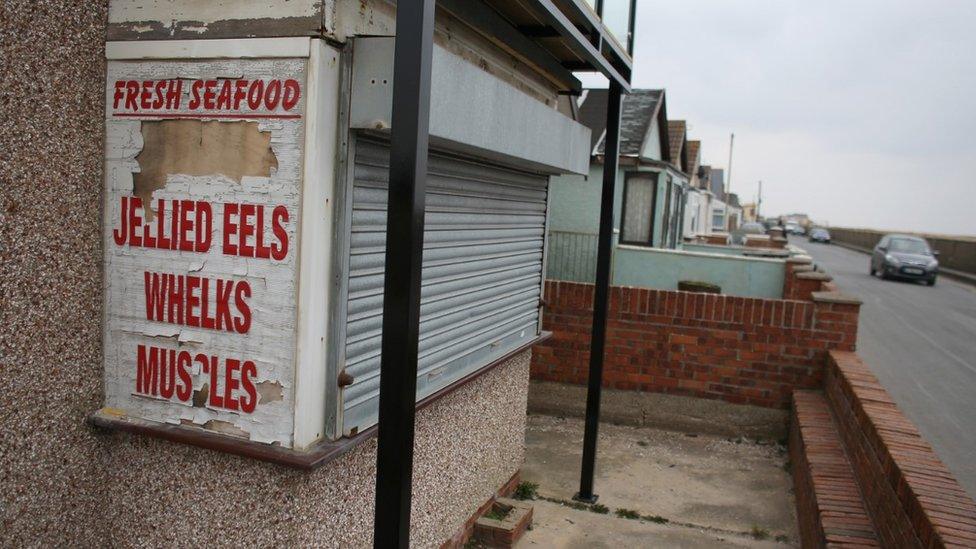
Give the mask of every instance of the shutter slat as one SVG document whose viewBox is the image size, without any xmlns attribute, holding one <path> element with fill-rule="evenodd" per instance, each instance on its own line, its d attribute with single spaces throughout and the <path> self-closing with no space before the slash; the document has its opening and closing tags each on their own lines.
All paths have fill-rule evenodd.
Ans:
<svg viewBox="0 0 976 549">
<path fill-rule="evenodd" d="M 538 329 L 548 178 L 540 175 L 431 152 L 426 201 L 418 375 L 418 399 L 428 395 L 494 360 L 537 334 Z M 356 145 L 351 218 L 349 272 L 347 290 L 344 368 L 355 380 L 342 390 L 344 433 L 360 431 L 375 423 L 378 407 L 384 273 L 387 187 L 389 146 L 360 138 Z"/>
</svg>

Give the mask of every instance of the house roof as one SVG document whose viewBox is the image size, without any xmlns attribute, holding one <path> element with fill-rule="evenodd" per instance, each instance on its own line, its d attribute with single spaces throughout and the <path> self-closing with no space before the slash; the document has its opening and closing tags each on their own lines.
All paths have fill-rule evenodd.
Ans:
<svg viewBox="0 0 976 549">
<path fill-rule="evenodd" d="M 690 176 L 694 175 L 698 170 L 700 159 L 699 155 L 701 143 L 699 140 L 689 140 L 686 144 L 687 154 L 686 152 L 687 160 L 686 173 Z"/>
<path fill-rule="evenodd" d="M 591 131 L 590 152 L 594 151 L 597 143 L 602 141 L 606 127 L 608 90 L 604 89 L 589 89 L 585 91 L 585 97 L 579 108 L 579 122 L 588 127 Z"/>
<path fill-rule="evenodd" d="M 622 97 L 622 106 L 620 140 L 620 156 L 638 156 L 641 152 L 645 142 L 649 137 L 651 123 L 656 118 L 659 122 L 661 145 L 663 160 L 668 161 L 670 157 L 668 146 L 665 99 L 664 90 L 636 89 L 629 94 Z M 591 143 L 595 154 L 603 154 L 605 142 L 607 89 L 589 89 L 580 110 L 580 122 L 591 129 Z"/>
<path fill-rule="evenodd" d="M 686 139 L 686 122 L 683 120 L 668 120 L 669 147 L 670 155 L 672 159 L 678 159 L 683 151 L 683 147 Z M 678 166 L 680 170 L 685 167 Z"/>
</svg>

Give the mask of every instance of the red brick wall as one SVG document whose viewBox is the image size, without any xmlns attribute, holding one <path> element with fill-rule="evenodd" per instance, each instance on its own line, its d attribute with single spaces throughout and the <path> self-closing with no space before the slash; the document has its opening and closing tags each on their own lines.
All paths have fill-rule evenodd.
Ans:
<svg viewBox="0 0 976 549">
<path fill-rule="evenodd" d="M 889 395 L 863 362 L 853 353 L 833 352 L 829 354 L 824 389 L 860 487 L 860 491 L 881 543 L 886 547 L 976 547 L 976 506 L 920 434 L 914 424 L 904 417 Z"/>
<path fill-rule="evenodd" d="M 859 305 L 808 301 L 790 301 L 612 286 L 603 385 L 615 389 L 647 391 L 725 400 L 729 402 L 788 409 L 793 388 L 820 388 L 827 349 L 854 350 Z M 553 337 L 533 349 L 532 379 L 579 384 L 587 382 L 593 285 L 547 280 L 543 328 L 553 332 Z"/>
</svg>

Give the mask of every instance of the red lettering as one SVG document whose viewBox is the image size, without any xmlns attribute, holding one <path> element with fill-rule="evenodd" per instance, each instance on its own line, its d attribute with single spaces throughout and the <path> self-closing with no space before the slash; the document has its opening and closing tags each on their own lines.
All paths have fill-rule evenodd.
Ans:
<svg viewBox="0 0 976 549">
<path fill-rule="evenodd" d="M 200 327 L 200 318 L 194 312 L 195 308 L 199 307 L 200 299 L 195 292 L 200 286 L 200 278 L 192 275 L 186 275 L 186 291 L 185 295 L 186 303 L 186 308 L 185 317 L 186 325 L 196 327 Z"/>
<path fill-rule="evenodd" d="M 287 256 L 288 248 L 288 235 L 282 224 L 288 222 L 289 218 L 288 212 L 285 206 L 279 205 L 274 208 L 272 215 L 272 229 L 274 234 L 278 240 L 278 244 L 272 244 L 271 257 L 275 260 L 281 261 Z"/>
<path fill-rule="evenodd" d="M 142 246 L 142 237 L 138 233 L 136 229 L 142 225 L 142 217 L 136 213 L 137 209 L 142 207 L 141 199 L 137 197 L 132 197 L 129 202 L 129 242 L 130 246 Z"/>
<path fill-rule="evenodd" d="M 137 348 L 137 369 L 136 392 L 143 394 L 155 396 L 157 394 L 158 360 L 159 350 L 154 347 L 150 347 L 147 355 L 147 350 L 145 345 L 140 344 Z"/>
<path fill-rule="evenodd" d="M 187 233 L 193 229 L 194 225 L 189 217 L 190 213 L 194 211 L 194 202 L 190 200 L 181 200 L 180 207 L 179 250 L 189 252 L 193 252 L 193 242 L 187 237 Z"/>
<path fill-rule="evenodd" d="M 217 80 L 207 80 L 204 84 L 204 88 L 203 105 L 206 110 L 213 110 L 215 106 L 214 100 L 215 98 L 215 88 L 217 84 Z"/>
<path fill-rule="evenodd" d="M 225 362 L 224 397 L 224 403 L 226 408 L 235 411 L 239 409 L 238 402 L 233 393 L 238 388 L 239 384 L 238 380 L 234 375 L 240 368 L 240 360 L 228 358 Z"/>
<path fill-rule="evenodd" d="M 157 210 L 155 215 L 157 220 L 156 229 L 157 234 L 156 237 L 156 247 L 163 249 L 167 249 L 171 247 L 171 239 L 166 237 L 164 226 L 165 210 L 165 200 L 159 199 L 157 203 Z"/>
<path fill-rule="evenodd" d="M 253 224 L 248 220 L 255 215 L 255 205 L 251 204 L 241 204 L 240 208 L 239 239 L 239 255 L 243 257 L 254 257 L 254 249 L 248 242 L 248 237 L 253 235 L 255 230 Z"/>
<path fill-rule="evenodd" d="M 216 109 L 229 109 L 231 105 L 232 93 L 232 82 L 229 80 L 224 80 L 216 102 Z"/>
<path fill-rule="evenodd" d="M 167 294 L 168 276 L 147 272 L 144 272 L 144 290 L 146 302 L 146 316 L 147 320 L 151 320 L 162 321 L 165 301 Z"/>
<path fill-rule="evenodd" d="M 191 87 L 191 91 L 192 97 L 188 105 L 189 109 L 194 110 L 198 109 L 200 107 L 201 103 L 200 91 L 203 85 L 203 81 L 199 80 L 195 80 Z"/>
<path fill-rule="evenodd" d="M 178 231 L 180 215 L 180 202 L 175 199 L 172 203 L 171 228 L 171 237 L 170 249 L 174 250 L 178 249 L 180 239 L 179 231 Z"/>
<path fill-rule="evenodd" d="M 248 90 L 247 101 L 248 99 L 248 105 L 251 110 L 255 110 L 259 108 L 261 104 L 262 97 L 264 93 L 264 84 L 262 80 L 257 80 L 252 82 Z"/>
<path fill-rule="evenodd" d="M 247 80 L 236 80 L 235 85 L 233 108 L 236 110 L 240 108 L 240 103 L 246 98 L 248 82 Z"/>
<path fill-rule="evenodd" d="M 251 361 L 245 361 L 241 368 L 241 385 L 248 399 L 240 399 L 240 409 L 246 413 L 251 413 L 255 410 L 257 402 L 257 393 L 256 388 L 252 380 L 257 376 L 257 372 L 256 365 Z"/>
<path fill-rule="evenodd" d="M 137 101 L 139 93 L 139 83 L 133 80 L 126 82 L 126 96 L 124 109 L 129 110 L 138 111 Z"/>
<path fill-rule="evenodd" d="M 202 281 L 201 293 L 202 297 L 201 320 L 201 327 L 207 329 L 215 329 L 215 319 L 208 315 L 209 305 L 209 292 L 210 280 L 207 278 L 202 278 L 201 283 Z"/>
<path fill-rule="evenodd" d="M 277 107 L 281 94 L 281 80 L 273 80 L 269 82 L 266 90 L 264 99 L 265 107 L 269 110 L 273 110 Z"/>
<path fill-rule="evenodd" d="M 266 259 L 270 257 L 270 247 L 264 243 L 264 215 L 265 207 L 262 206 L 257 209 L 257 219 L 256 223 L 257 227 L 255 251 L 255 257 Z"/>
<path fill-rule="evenodd" d="M 183 304 L 184 286 L 184 278 L 182 275 L 178 276 L 171 274 L 166 275 L 169 280 L 169 289 L 167 295 L 168 306 L 167 311 L 167 322 L 171 323 L 184 324 L 184 308 Z"/>
<path fill-rule="evenodd" d="M 196 242 L 194 248 L 196 252 L 206 252 L 209 250 L 212 238 L 212 207 L 210 203 L 201 201 L 196 204 L 196 229 L 195 233 Z"/>
<path fill-rule="evenodd" d="M 120 217 L 120 223 L 119 227 L 113 230 L 113 238 L 115 243 L 120 246 L 124 245 L 127 239 L 128 204 L 129 200 L 126 196 L 121 196 Z"/>
<path fill-rule="evenodd" d="M 251 287 L 247 281 L 241 281 L 236 284 L 235 291 L 235 305 L 242 317 L 234 319 L 234 328 L 237 333 L 243 334 L 248 332 L 251 324 L 251 311 L 245 299 L 251 297 Z"/>
<path fill-rule="evenodd" d="M 116 81 L 114 85 L 113 102 L 113 109 L 118 109 L 120 101 L 123 99 L 124 95 L 125 81 Z"/>
<path fill-rule="evenodd" d="M 182 93 L 181 95 L 182 87 L 182 80 L 170 80 L 165 97 L 166 105 L 166 109 L 179 109 Z"/>
<path fill-rule="evenodd" d="M 192 380 L 190 375 L 191 357 L 189 351 L 181 351 L 177 357 L 177 364 L 176 368 L 181 384 L 176 390 L 176 395 L 179 401 L 185 402 L 189 400 L 192 392 Z"/>
<path fill-rule="evenodd" d="M 217 390 L 218 372 L 217 366 L 218 358 L 215 356 L 210 356 L 207 368 L 210 374 L 210 381 L 211 381 L 209 389 L 211 406 L 220 407 L 224 407 L 223 398 L 219 395 Z"/>
<path fill-rule="evenodd" d="M 160 395 L 164 398 L 169 399 L 173 397 L 175 386 L 175 350 L 168 350 L 162 349 L 160 353 L 161 357 L 159 372 L 160 377 L 159 381 Z"/>
<path fill-rule="evenodd" d="M 230 297 L 234 284 L 231 280 L 226 282 L 218 278 L 216 288 L 216 309 L 215 313 L 216 319 L 216 330 L 222 330 L 227 329 L 228 331 L 232 330 L 232 323 L 230 311 Z"/>
<path fill-rule="evenodd" d="M 153 109 L 158 109 L 163 106 L 164 102 L 164 91 L 169 83 L 163 79 L 155 84 L 155 91 L 156 99 L 153 101 L 152 106 Z"/>
<path fill-rule="evenodd" d="M 148 110 L 152 108 L 152 102 L 151 102 L 153 87 L 153 81 L 143 81 L 142 85 L 142 89 L 140 95 L 140 104 L 143 110 Z"/>
<path fill-rule="evenodd" d="M 236 234 L 238 226 L 231 221 L 231 215 L 238 215 L 238 204 L 234 203 L 228 203 L 224 205 L 223 216 L 223 253 L 226 255 L 238 255 L 237 245 L 232 242 L 232 236 Z"/>
<path fill-rule="evenodd" d="M 156 247 L 156 239 L 151 229 L 151 224 L 146 224 L 142 226 L 142 238 L 143 240 L 142 245 L 145 247 L 152 248 Z M 146 205 L 144 211 L 151 209 L 151 203 Z"/>
<path fill-rule="evenodd" d="M 298 102 L 300 97 L 300 85 L 295 79 L 287 79 L 284 84 L 284 92 L 282 102 L 283 109 L 287 111 L 292 109 Z"/>
</svg>

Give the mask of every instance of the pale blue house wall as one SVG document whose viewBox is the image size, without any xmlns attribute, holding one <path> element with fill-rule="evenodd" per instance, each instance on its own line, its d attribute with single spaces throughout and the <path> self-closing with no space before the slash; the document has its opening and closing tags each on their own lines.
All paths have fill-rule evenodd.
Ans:
<svg viewBox="0 0 976 549">
<path fill-rule="evenodd" d="M 612 285 L 642 287 L 669 290 L 676 290 L 679 281 L 701 281 L 719 285 L 723 294 L 748 297 L 781 299 L 785 274 L 785 261 L 776 259 L 750 258 L 620 245 L 614 249 L 614 265 L 612 276 Z"/>
</svg>

